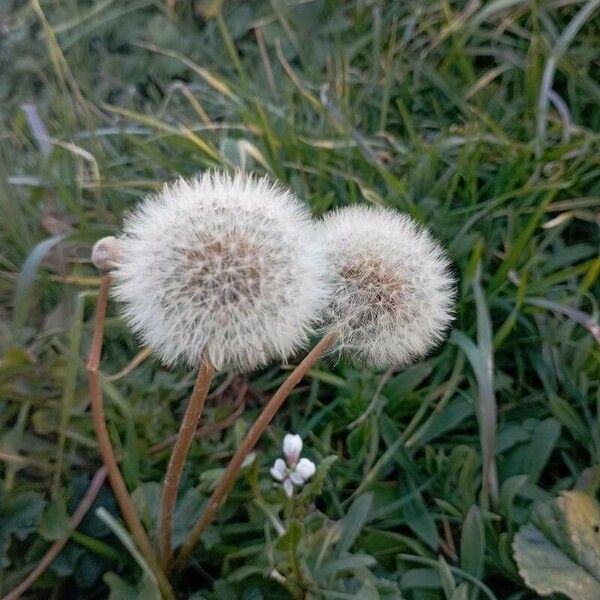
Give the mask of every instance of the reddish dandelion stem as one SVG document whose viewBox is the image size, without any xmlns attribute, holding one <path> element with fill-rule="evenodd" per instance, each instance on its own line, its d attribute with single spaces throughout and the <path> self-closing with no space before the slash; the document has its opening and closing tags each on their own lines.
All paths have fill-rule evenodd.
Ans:
<svg viewBox="0 0 600 600">
<path fill-rule="evenodd" d="M 207 360 L 203 360 L 178 433 L 168 466 L 164 484 L 161 508 L 160 535 L 160 552 L 163 569 L 168 572 L 171 565 L 173 556 L 172 543 L 172 525 L 173 515 L 176 504 L 177 494 L 187 456 L 193 440 L 215 370 Z"/>
<path fill-rule="evenodd" d="M 175 595 L 166 577 L 159 564 L 153 548 L 138 516 L 123 479 L 121 475 L 106 426 L 102 396 L 99 367 L 102 348 L 105 315 L 111 281 L 109 275 L 103 275 L 98 298 L 91 346 L 87 366 L 92 417 L 100 452 L 104 463 L 111 486 L 123 517 L 135 542 L 157 579 L 163 597 L 174 600 Z"/>
</svg>

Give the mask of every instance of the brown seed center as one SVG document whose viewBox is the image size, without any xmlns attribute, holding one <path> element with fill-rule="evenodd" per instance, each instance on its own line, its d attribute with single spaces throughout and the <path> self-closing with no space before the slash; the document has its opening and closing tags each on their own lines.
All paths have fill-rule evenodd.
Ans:
<svg viewBox="0 0 600 600">
<path fill-rule="evenodd" d="M 374 257 L 364 259 L 359 263 L 347 264 L 341 270 L 341 275 L 347 283 L 350 293 L 356 295 L 360 306 L 371 307 L 367 312 L 373 316 L 383 313 L 396 313 L 402 305 L 403 287 L 401 279 L 383 264 L 380 259 Z M 368 315 L 362 314 L 360 318 L 364 318 Z"/>
<path fill-rule="evenodd" d="M 198 296 L 198 300 L 207 300 L 212 299 L 221 304 L 239 304 L 247 302 L 252 305 L 261 292 L 261 267 L 259 254 L 256 247 L 246 238 L 240 234 L 236 236 L 230 234 L 217 239 L 209 240 L 199 244 L 197 248 L 188 251 L 186 255 L 186 288 Z"/>
</svg>

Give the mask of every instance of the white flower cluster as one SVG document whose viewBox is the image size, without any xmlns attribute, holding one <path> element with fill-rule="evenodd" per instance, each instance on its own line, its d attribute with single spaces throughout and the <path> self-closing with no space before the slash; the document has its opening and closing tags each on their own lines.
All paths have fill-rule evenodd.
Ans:
<svg viewBox="0 0 600 600">
<path fill-rule="evenodd" d="M 389 209 L 355 206 L 328 213 L 322 221 L 316 223 L 294 195 L 267 180 L 240 173 L 233 175 L 211 172 L 189 181 L 180 180 L 145 200 L 127 220 L 120 238 L 100 240 L 94 251 L 95 264 L 115 277 L 115 297 L 123 303 L 123 315 L 136 334 L 168 365 L 181 361 L 196 367 L 205 356 L 218 368 L 248 371 L 274 360 L 285 360 L 304 343 L 317 326 L 337 333 L 334 349 L 364 365 L 379 367 L 402 366 L 424 355 L 441 340 L 453 317 L 453 280 L 446 255 L 427 232 L 407 216 Z"/>
<path fill-rule="evenodd" d="M 315 474 L 316 470 L 315 464 L 307 458 L 300 458 L 303 446 L 302 438 L 296 434 L 285 434 L 283 442 L 283 452 L 285 460 L 281 458 L 276 459 L 274 464 L 270 471 L 273 478 L 282 483 L 285 493 L 290 498 L 293 494 L 294 486 L 301 487 Z"/>
</svg>

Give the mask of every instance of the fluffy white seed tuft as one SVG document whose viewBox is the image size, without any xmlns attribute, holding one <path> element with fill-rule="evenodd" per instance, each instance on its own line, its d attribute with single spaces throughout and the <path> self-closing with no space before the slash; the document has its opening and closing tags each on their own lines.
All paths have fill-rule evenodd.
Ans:
<svg viewBox="0 0 600 600">
<path fill-rule="evenodd" d="M 121 239 L 121 259 L 114 273 L 116 298 L 124 303 L 123 315 L 134 331 L 169 365 L 181 360 L 196 367 L 205 353 L 216 368 L 250 370 L 275 359 L 284 359 L 305 342 L 313 324 L 327 300 L 327 265 L 324 259 L 324 246 L 315 234 L 315 227 L 305 207 L 290 193 L 265 178 L 259 179 L 243 173 L 233 175 L 211 172 L 190 180 L 179 180 L 143 202 L 126 221 Z"/>
<path fill-rule="evenodd" d="M 423 356 L 442 340 L 453 317 L 454 287 L 447 256 L 425 229 L 418 226 L 410 217 L 389 209 L 360 206 L 353 206 L 326 214 L 321 225 L 321 233 L 326 245 L 328 260 L 334 281 L 330 304 L 325 312 L 325 324 L 340 330 L 336 350 L 360 363 L 374 367 L 383 368 L 404 366 Z"/>
</svg>

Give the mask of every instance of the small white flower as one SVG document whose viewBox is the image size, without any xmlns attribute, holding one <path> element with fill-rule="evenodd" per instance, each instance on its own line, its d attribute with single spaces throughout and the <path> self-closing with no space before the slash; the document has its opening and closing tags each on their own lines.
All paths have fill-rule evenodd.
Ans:
<svg viewBox="0 0 600 600">
<path fill-rule="evenodd" d="M 296 465 L 296 471 L 306 482 L 314 475 L 316 471 L 316 467 L 313 462 L 306 458 L 302 458 Z"/>
<path fill-rule="evenodd" d="M 273 466 L 270 470 L 272 477 L 277 481 L 282 483 L 285 493 L 290 498 L 293 494 L 293 485 L 301 487 L 315 474 L 316 470 L 315 464 L 307 458 L 300 458 L 300 454 L 303 446 L 302 440 L 298 434 L 286 434 L 283 441 L 283 452 L 285 459 L 280 458 L 276 459 Z"/>
<path fill-rule="evenodd" d="M 287 475 L 287 468 L 286 464 L 284 460 L 280 458 L 277 458 L 273 466 L 270 470 L 271 474 L 276 481 L 282 482 L 286 479 Z"/>
</svg>

